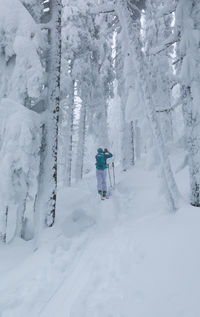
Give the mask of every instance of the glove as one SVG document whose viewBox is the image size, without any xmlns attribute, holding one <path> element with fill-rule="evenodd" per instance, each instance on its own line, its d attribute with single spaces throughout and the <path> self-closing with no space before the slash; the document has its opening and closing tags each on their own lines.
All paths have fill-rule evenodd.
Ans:
<svg viewBox="0 0 200 317">
<path fill-rule="evenodd" d="M 104 153 L 108 153 L 109 152 L 107 148 L 105 148 L 104 151 Z"/>
</svg>

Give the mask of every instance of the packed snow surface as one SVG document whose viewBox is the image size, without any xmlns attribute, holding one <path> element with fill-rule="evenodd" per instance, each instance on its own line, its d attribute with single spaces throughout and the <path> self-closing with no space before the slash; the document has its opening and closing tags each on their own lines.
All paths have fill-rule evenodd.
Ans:
<svg viewBox="0 0 200 317">
<path fill-rule="evenodd" d="M 6 246 L 0 246 L 1 257 L 0 270 L 0 317 L 56 317 L 180 317 L 195 317 L 200 316 L 199 294 L 200 282 L 200 232 L 199 228 L 200 218 L 199 208 L 195 209 L 184 203 L 178 212 L 174 214 L 169 214 L 162 196 L 159 190 L 159 179 L 155 171 L 145 171 L 144 166 L 141 162 L 137 167 L 124 174 L 117 173 L 117 185 L 109 200 L 101 201 L 97 195 L 94 175 L 88 175 L 83 181 L 69 189 L 60 186 L 56 226 L 51 229 L 46 229 L 39 241 L 39 247 L 32 241 L 26 242 L 17 240 Z M 187 187 L 188 179 L 187 170 L 185 169 L 177 174 L 180 189 L 187 199 Z"/>
</svg>

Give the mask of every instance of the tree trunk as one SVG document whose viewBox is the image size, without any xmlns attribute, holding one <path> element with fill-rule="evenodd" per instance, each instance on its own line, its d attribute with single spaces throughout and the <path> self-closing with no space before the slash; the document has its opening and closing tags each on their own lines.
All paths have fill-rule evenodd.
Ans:
<svg viewBox="0 0 200 317">
<path fill-rule="evenodd" d="M 138 127 L 138 123 L 136 119 L 134 123 L 135 127 L 135 132 L 134 130 L 135 138 L 135 161 L 140 159 L 141 157 L 141 145 L 142 141 L 141 134 L 141 130 L 139 126 Z"/>
<path fill-rule="evenodd" d="M 41 149 L 41 160 L 40 164 L 39 187 L 36 205 L 36 216 L 39 227 L 43 226 L 45 221 L 47 226 L 52 226 L 55 220 L 57 189 L 57 169 L 58 135 L 59 114 L 60 102 L 60 86 L 61 64 L 61 24 L 62 2 L 61 0 L 55 0 L 51 2 L 50 10 L 51 16 L 50 22 L 47 25 L 49 40 L 49 44 L 50 48 L 47 57 L 47 75 L 48 79 L 47 84 L 48 92 L 47 107 L 45 119 L 43 127 L 43 133 Z"/>
<path fill-rule="evenodd" d="M 6 243 L 7 229 L 8 213 L 8 206 L 6 206 L 4 212 L 1 213 L 0 228 L 0 241 L 4 243 Z"/>
<path fill-rule="evenodd" d="M 24 198 L 20 204 L 19 205 L 17 209 L 17 217 L 16 228 L 14 237 L 16 236 L 22 238 L 24 238 L 25 226 L 26 222 L 25 221 L 26 202 L 27 200 L 28 192 L 27 192 Z"/>
<path fill-rule="evenodd" d="M 183 103 L 183 113 L 185 121 L 186 133 L 187 142 L 188 158 L 189 167 L 190 175 L 190 201 L 192 206 L 200 207 L 200 136 L 199 132 L 200 122 L 200 116 L 197 112 L 194 116 L 192 109 L 192 104 L 191 87 L 182 87 Z"/>
<path fill-rule="evenodd" d="M 125 98 L 121 99 L 121 158 L 122 170 L 125 171 L 126 171 L 128 166 L 127 165 L 127 131 L 127 126 L 125 118 L 125 100 L 122 100 Z"/>
<path fill-rule="evenodd" d="M 120 97 L 121 101 L 120 105 L 121 115 L 121 158 L 122 170 L 125 171 L 127 170 L 129 165 L 130 165 L 129 158 L 130 149 L 130 145 L 129 141 L 130 141 L 129 127 L 127 122 L 126 121 L 126 110 L 127 98 L 127 94 L 125 91 L 125 86 L 123 82 L 122 87 L 123 87 L 122 90 L 123 91 Z"/>
<path fill-rule="evenodd" d="M 77 181 L 81 179 L 82 179 L 83 175 L 84 159 L 85 151 L 85 147 L 86 129 L 86 105 L 84 101 L 83 102 L 81 108 L 79 124 L 78 142 L 77 149 L 77 154 L 76 173 L 76 179 Z"/>
<path fill-rule="evenodd" d="M 134 124 L 132 120 L 130 123 L 130 145 L 131 151 L 130 162 L 133 167 L 135 164 L 135 133 Z"/>
<path fill-rule="evenodd" d="M 189 1 L 185 0 L 178 0 L 177 4 L 175 20 L 175 34 L 178 36 L 179 42 L 176 47 L 176 56 L 180 61 L 177 65 L 177 71 L 181 84 L 181 97 L 183 104 L 183 113 L 185 124 L 186 137 L 190 178 L 190 201 L 193 206 L 200 207 L 200 117 L 199 110 L 200 90 L 199 67 L 200 63 L 199 52 L 199 40 L 200 28 L 199 24 L 200 16 L 200 4 L 198 0 Z"/>
<path fill-rule="evenodd" d="M 72 160 L 73 140 L 74 120 L 74 86 L 75 82 L 73 79 L 69 88 L 69 98 L 68 103 L 69 107 L 68 112 L 68 122 L 66 129 L 67 129 L 66 138 L 66 146 L 67 144 L 66 153 L 65 164 L 64 168 L 66 168 L 65 178 L 64 182 L 67 186 L 71 186 L 72 170 Z"/>
</svg>

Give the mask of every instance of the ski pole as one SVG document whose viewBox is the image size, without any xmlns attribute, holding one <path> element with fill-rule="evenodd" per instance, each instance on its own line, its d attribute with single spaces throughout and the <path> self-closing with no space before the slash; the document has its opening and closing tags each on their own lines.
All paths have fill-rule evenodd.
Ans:
<svg viewBox="0 0 200 317">
<path fill-rule="evenodd" d="M 114 187 L 116 183 L 115 180 L 115 169 L 114 162 L 112 162 L 113 173 L 113 177 Z"/>
<path fill-rule="evenodd" d="M 110 187 L 112 187 L 111 177 L 109 165 L 108 163 L 108 171 L 109 177 Z"/>
</svg>

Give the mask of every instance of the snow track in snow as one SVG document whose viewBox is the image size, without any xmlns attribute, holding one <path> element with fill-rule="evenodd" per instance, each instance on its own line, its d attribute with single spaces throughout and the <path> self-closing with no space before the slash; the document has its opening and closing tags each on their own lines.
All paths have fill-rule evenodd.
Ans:
<svg viewBox="0 0 200 317">
<path fill-rule="evenodd" d="M 0 312 L 6 316 L 26 316 L 27 314 L 34 317 L 45 313 L 47 307 L 58 297 L 65 285 L 74 285 L 74 293 L 77 292 L 76 287 L 76 276 L 84 272 L 84 266 L 88 267 L 93 265 L 95 256 L 99 249 L 97 245 L 101 245 L 101 236 L 109 229 L 109 224 L 113 226 L 113 218 L 109 219 L 107 212 L 107 208 L 111 201 L 101 202 L 95 195 L 95 199 L 88 201 L 88 196 L 76 204 L 72 204 L 72 214 L 66 217 L 62 226 L 63 232 L 59 232 L 54 229 L 47 229 L 40 248 L 29 257 L 17 270 L 13 270 L 13 275 L 11 279 L 5 278 L 5 284 L 0 285 Z M 70 232 L 66 225 L 68 220 L 72 227 L 74 223 L 74 230 Z M 89 215 L 92 214 L 96 219 L 83 214 L 85 209 Z M 85 278 L 81 280 L 83 285 L 86 280 L 86 273 Z M 90 271 L 86 270 L 89 277 Z M 68 292 L 70 294 L 70 286 Z M 18 275 L 15 274 L 18 270 Z M 89 195 L 91 198 L 91 191 Z"/>
<path fill-rule="evenodd" d="M 38 316 L 55 316 L 59 306 L 59 312 L 60 316 L 71 316 L 71 310 L 82 289 L 87 285 L 98 260 L 99 255 L 105 254 L 105 249 L 107 245 L 107 237 L 114 226 L 116 221 L 115 212 L 113 206 L 113 202 L 111 199 L 103 202 L 97 199 L 96 203 L 92 202 L 92 207 L 89 207 L 93 210 L 95 209 L 97 220 L 97 225 L 88 233 L 86 233 L 87 241 L 82 247 L 78 258 L 76 257 L 70 265 L 71 269 L 68 268 L 66 276 L 63 276 L 63 280 L 61 282 L 54 290 L 49 297 L 37 312 Z"/>
<path fill-rule="evenodd" d="M 60 312 L 60 317 L 64 316 L 66 317 L 70 316 L 71 307 L 74 302 L 82 289 L 88 282 L 95 264 L 96 258 L 99 252 L 103 253 L 102 252 L 105 245 L 101 239 L 95 238 L 89 245 L 83 253 L 81 258 L 79 259 L 78 263 L 75 263 L 75 267 L 72 271 L 68 278 L 64 280 L 61 286 L 48 303 L 48 307 L 45 308 L 40 315 L 43 317 L 47 316 L 52 317 L 56 315 L 59 306 Z"/>
<path fill-rule="evenodd" d="M 195 317 L 200 315 L 199 307 L 198 290 L 200 283 L 199 269 L 200 263 L 199 228 L 200 216 L 197 210 L 187 206 L 173 216 L 165 212 L 163 200 L 158 193 L 158 181 L 154 173 L 135 168 L 134 170 L 122 175 L 111 198 L 104 201 L 99 200 L 95 190 L 95 179 L 86 179 L 75 188 L 60 190 L 60 197 L 58 204 L 57 222 L 54 228 L 45 230 L 41 238 L 39 250 L 32 253 L 31 248 L 27 249 L 21 260 L 20 259 L 24 246 L 19 244 L 16 255 L 17 268 L 9 262 L 9 271 L 5 271 L 6 265 L 4 264 L 1 276 L 0 293 L 0 317 L 7 317 L 105 317 L 130 317 L 135 316 L 148 317 Z M 11 245 L 3 251 L 11 253 L 17 248 Z"/>
</svg>

